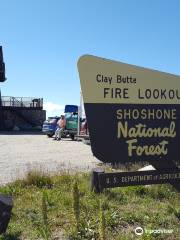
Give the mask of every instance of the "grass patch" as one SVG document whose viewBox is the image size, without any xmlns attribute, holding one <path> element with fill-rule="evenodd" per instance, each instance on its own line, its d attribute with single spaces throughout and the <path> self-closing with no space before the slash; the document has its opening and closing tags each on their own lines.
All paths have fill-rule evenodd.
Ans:
<svg viewBox="0 0 180 240">
<path fill-rule="evenodd" d="M 139 226 L 145 229 L 171 229 L 174 231 L 170 234 L 144 234 L 138 239 L 143 240 L 157 239 L 162 240 L 179 239 L 180 205 L 179 200 L 180 194 L 175 191 L 170 185 L 138 186 L 112 189 L 108 189 L 99 195 L 90 191 L 90 174 L 80 174 L 72 175 L 64 173 L 58 176 L 51 177 L 42 173 L 32 172 L 27 175 L 26 179 L 22 181 L 18 181 L 0 188 L 1 193 L 12 195 L 14 200 L 13 214 L 6 235 L 0 236 L 0 240 L 11 239 L 21 239 L 25 240 L 48 239 L 60 240 L 67 239 L 104 239 L 109 240 L 128 239 L 137 239 L 137 237 L 134 233 L 134 229 Z"/>
<path fill-rule="evenodd" d="M 37 186 L 39 188 L 44 188 L 42 187 L 51 188 L 53 184 L 51 177 L 49 175 L 45 174 L 42 172 L 34 171 L 32 171 L 28 173 L 24 181 L 24 184 L 27 186 L 32 186 L 30 185 Z"/>
</svg>

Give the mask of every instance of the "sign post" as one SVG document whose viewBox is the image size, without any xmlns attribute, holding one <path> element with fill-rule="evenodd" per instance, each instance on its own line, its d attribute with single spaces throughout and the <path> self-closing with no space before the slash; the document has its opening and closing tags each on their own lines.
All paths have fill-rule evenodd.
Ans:
<svg viewBox="0 0 180 240">
<path fill-rule="evenodd" d="M 78 66 L 84 103 L 89 129 L 92 152 L 100 161 L 114 164 L 122 163 L 148 162 L 156 168 L 154 173 L 157 178 L 153 178 L 151 184 L 168 182 L 174 185 L 180 191 L 179 180 L 179 176 L 180 170 L 178 166 L 180 159 L 180 153 L 177 145 L 180 141 L 180 76 L 170 74 L 105 59 L 88 55 L 83 55 L 78 62 Z M 166 181 L 161 181 L 158 171 L 168 175 Z M 173 170 L 178 176 L 174 179 L 170 178 Z M 100 176 L 101 182 L 104 174 L 100 174 Z M 137 182 L 137 186 L 144 182 Z"/>
</svg>

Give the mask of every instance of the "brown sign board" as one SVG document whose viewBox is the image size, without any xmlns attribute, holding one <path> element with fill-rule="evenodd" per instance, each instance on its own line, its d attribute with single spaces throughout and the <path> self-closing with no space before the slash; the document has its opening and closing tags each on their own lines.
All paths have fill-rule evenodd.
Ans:
<svg viewBox="0 0 180 240">
<path fill-rule="evenodd" d="M 98 159 L 104 162 L 118 163 L 147 161 L 154 165 L 157 169 L 164 164 L 165 168 L 170 168 L 174 167 L 173 161 L 179 162 L 180 158 L 180 152 L 178 146 L 180 139 L 180 76 L 135 66 L 123 63 L 92 56 L 88 55 L 83 55 L 78 62 L 78 67 L 85 109 L 88 123 L 92 152 Z"/>
<path fill-rule="evenodd" d="M 180 171 L 178 170 L 158 170 L 160 171 L 154 170 L 150 170 L 152 171 L 144 171 L 128 172 L 108 173 L 100 173 L 99 176 L 99 185 L 101 189 L 115 187 L 121 187 L 137 185 L 141 185 L 160 184 L 168 183 L 177 184 L 180 180 Z"/>
</svg>

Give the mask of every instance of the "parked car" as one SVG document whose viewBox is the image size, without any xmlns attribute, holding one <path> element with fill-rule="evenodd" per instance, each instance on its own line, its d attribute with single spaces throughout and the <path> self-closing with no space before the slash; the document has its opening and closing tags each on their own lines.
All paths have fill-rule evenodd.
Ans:
<svg viewBox="0 0 180 240">
<path fill-rule="evenodd" d="M 78 106 L 76 105 L 66 105 L 65 107 L 65 111 L 66 125 L 65 129 L 63 132 L 62 137 L 66 137 L 67 136 L 71 137 L 71 138 L 73 141 L 76 134 L 77 136 L 78 126 Z M 57 128 L 57 123 L 60 118 L 60 117 L 55 116 L 57 117 L 50 117 L 43 123 L 43 127 L 42 130 L 48 137 L 52 137 L 54 135 Z"/>
<path fill-rule="evenodd" d="M 45 133 L 48 137 L 52 137 L 54 134 L 57 128 L 57 123 L 60 118 L 61 117 L 56 116 L 54 117 L 50 117 L 45 121 L 44 121 L 42 129 L 42 132 Z"/>
</svg>

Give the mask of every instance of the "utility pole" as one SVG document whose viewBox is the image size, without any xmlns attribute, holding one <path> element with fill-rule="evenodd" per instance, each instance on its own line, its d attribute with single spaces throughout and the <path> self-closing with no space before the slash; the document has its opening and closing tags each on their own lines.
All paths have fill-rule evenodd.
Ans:
<svg viewBox="0 0 180 240">
<path fill-rule="evenodd" d="M 82 93 L 80 90 L 80 105 L 78 107 L 78 134 L 77 134 L 79 137 L 80 133 L 81 124 L 82 112 Z"/>
<path fill-rule="evenodd" d="M 11 217 L 11 213 L 13 205 L 13 201 L 11 196 L 3 195 L 5 194 L 0 194 L 0 235 L 6 232 L 7 227 Z M 3 60 L 3 55 L 2 46 L 0 46 L 0 82 L 4 82 L 6 80 L 5 73 L 5 64 Z M 4 121 L 2 101 L 1 94 L 1 89 L 0 91 L 0 129 L 2 128 L 3 130 Z"/>
<path fill-rule="evenodd" d="M 5 73 L 5 64 L 3 60 L 3 55 L 2 46 L 0 46 L 0 82 L 4 82 L 6 80 Z"/>
<path fill-rule="evenodd" d="M 4 82 L 6 80 L 5 73 L 5 64 L 3 59 L 3 55 L 2 46 L 0 46 L 0 82 Z M 1 88 L 0 91 L 0 129 L 3 129 L 4 121 L 2 103 L 1 92 Z"/>
</svg>

